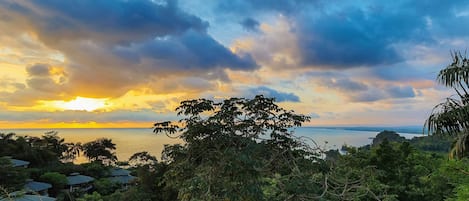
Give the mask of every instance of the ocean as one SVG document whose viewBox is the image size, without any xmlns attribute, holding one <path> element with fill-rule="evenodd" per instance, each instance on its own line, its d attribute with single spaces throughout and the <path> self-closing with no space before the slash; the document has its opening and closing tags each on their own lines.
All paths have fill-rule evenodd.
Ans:
<svg viewBox="0 0 469 201">
<path fill-rule="evenodd" d="M 181 140 L 168 137 L 164 134 L 154 134 L 150 128 L 105 128 L 101 129 L 89 128 L 81 128 L 79 129 L 6 129 L 0 130 L 1 133 L 8 133 L 12 132 L 18 135 L 39 136 L 43 135 L 46 131 L 57 131 L 59 136 L 65 139 L 66 142 L 78 142 L 85 143 L 100 138 L 110 138 L 116 145 L 116 154 L 120 162 L 128 160 L 131 155 L 137 152 L 146 151 L 160 159 L 164 144 L 171 144 L 182 143 Z M 342 145 L 361 146 L 371 143 L 373 136 L 374 138 L 381 128 L 369 129 L 360 130 L 347 128 L 329 128 L 307 127 L 293 128 L 295 135 L 302 138 L 308 143 L 312 145 L 317 145 L 324 149 L 340 149 Z M 398 133 L 409 139 L 415 136 L 420 136 L 423 134 L 409 133 L 402 133 Z M 80 157 L 74 162 L 79 163 L 86 161 L 85 157 Z"/>
</svg>

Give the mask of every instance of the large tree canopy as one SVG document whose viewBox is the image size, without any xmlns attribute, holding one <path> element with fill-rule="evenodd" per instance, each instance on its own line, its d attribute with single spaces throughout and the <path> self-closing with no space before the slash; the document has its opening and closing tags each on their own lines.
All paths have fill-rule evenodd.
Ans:
<svg viewBox="0 0 469 201">
<path fill-rule="evenodd" d="M 232 98 L 217 102 L 205 99 L 183 101 L 180 106 L 176 109 L 179 115 L 184 116 L 179 122 L 159 122 L 154 124 L 154 133 L 165 133 L 172 137 L 176 136 L 183 140 L 185 144 L 167 145 L 163 152 L 163 162 L 168 165 L 168 170 L 163 177 L 166 187 L 177 191 L 179 200 L 315 200 L 337 197 L 343 198 L 347 197 L 351 198 L 359 194 L 366 196 L 370 191 L 357 191 L 361 181 L 354 183 L 354 188 L 347 188 L 347 180 L 335 181 L 333 187 L 328 179 L 332 173 L 321 156 L 321 152 L 293 135 L 293 127 L 297 127 L 309 120 L 308 116 L 296 114 L 292 111 L 284 109 L 275 104 L 274 99 L 264 97 L 259 95 L 252 99 L 238 98 Z M 345 188 L 338 187 L 345 183 Z"/>
</svg>

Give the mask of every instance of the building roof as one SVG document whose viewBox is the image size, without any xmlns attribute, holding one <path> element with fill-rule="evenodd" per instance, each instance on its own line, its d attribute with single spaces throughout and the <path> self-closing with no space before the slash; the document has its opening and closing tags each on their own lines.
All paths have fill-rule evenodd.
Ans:
<svg viewBox="0 0 469 201">
<path fill-rule="evenodd" d="M 121 184 L 128 184 L 132 182 L 138 178 L 133 176 L 127 175 L 126 176 L 122 176 L 108 177 L 110 178 L 107 178 L 113 182 Z"/>
<path fill-rule="evenodd" d="M 13 167 L 17 167 L 26 166 L 30 164 L 30 162 L 16 159 L 10 158 L 10 160 L 13 165 Z"/>
<path fill-rule="evenodd" d="M 51 197 L 35 195 L 11 195 L 11 197 L 7 198 L 0 199 L 0 201 L 55 201 L 56 199 Z"/>
<path fill-rule="evenodd" d="M 37 192 L 41 191 L 46 190 L 52 187 L 52 185 L 48 183 L 39 182 L 33 181 L 27 181 L 27 182 L 24 187 L 27 190 L 29 190 Z"/>
<path fill-rule="evenodd" d="M 130 175 L 131 172 L 128 170 L 127 170 L 120 168 L 113 168 L 115 169 L 111 169 L 111 176 L 126 176 Z"/>
<path fill-rule="evenodd" d="M 81 175 L 78 173 L 72 173 L 71 175 L 67 177 L 68 183 L 67 181 L 67 185 L 72 185 L 88 183 L 94 180 L 94 178 L 89 176 Z"/>
</svg>

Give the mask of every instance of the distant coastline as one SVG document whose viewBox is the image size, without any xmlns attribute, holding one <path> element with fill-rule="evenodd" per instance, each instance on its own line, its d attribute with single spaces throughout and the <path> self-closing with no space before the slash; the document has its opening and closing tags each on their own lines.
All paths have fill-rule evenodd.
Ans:
<svg viewBox="0 0 469 201">
<path fill-rule="evenodd" d="M 423 130 L 424 131 L 422 126 L 308 126 L 311 128 L 332 129 L 344 130 L 359 131 L 360 131 L 380 132 L 385 130 L 394 131 L 398 133 L 420 134 L 424 134 Z"/>
<path fill-rule="evenodd" d="M 398 133 L 421 134 L 423 134 L 423 126 L 301 126 L 304 128 L 314 128 L 323 129 L 344 130 L 357 131 L 361 131 L 380 132 L 385 130 L 394 131 Z M 149 129 L 147 130 L 153 129 L 150 127 L 131 127 L 127 128 L 9 128 L 0 130 L 0 132 L 3 130 L 7 131 L 16 130 L 84 130 L 91 129 L 89 130 L 96 129 L 114 129 L 118 130 L 135 129 Z"/>
</svg>

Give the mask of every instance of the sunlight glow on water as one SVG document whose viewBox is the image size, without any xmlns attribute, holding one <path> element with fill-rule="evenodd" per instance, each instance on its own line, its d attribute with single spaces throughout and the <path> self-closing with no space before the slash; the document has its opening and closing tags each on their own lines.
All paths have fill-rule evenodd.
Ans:
<svg viewBox="0 0 469 201">
<path fill-rule="evenodd" d="M 170 144 L 183 143 L 178 139 L 172 139 L 163 134 L 156 134 L 152 133 L 152 129 L 141 129 L 53 129 L 58 132 L 60 137 L 64 138 L 66 142 L 78 142 L 85 143 L 100 138 L 110 138 L 116 145 L 117 149 L 116 153 L 119 160 L 122 161 L 128 160 L 131 155 L 137 152 L 146 151 L 160 159 L 164 144 Z M 378 132 L 362 131 L 356 131 L 336 129 L 313 128 L 309 127 L 303 127 L 294 129 L 296 136 L 304 136 L 313 139 L 317 145 L 330 149 L 339 149 L 344 144 L 355 146 L 361 146 L 371 143 L 372 139 L 369 138 L 375 137 Z M 52 130 L 44 129 L 15 129 L 11 130 L 0 130 L 0 132 L 6 133 L 13 132 L 18 135 L 41 136 L 46 132 Z M 401 135 L 407 138 L 411 138 L 420 135 L 414 134 L 409 134 L 401 133 Z M 83 156 L 74 162 L 81 163 L 87 161 Z"/>
</svg>

